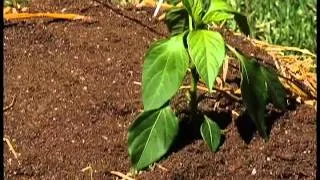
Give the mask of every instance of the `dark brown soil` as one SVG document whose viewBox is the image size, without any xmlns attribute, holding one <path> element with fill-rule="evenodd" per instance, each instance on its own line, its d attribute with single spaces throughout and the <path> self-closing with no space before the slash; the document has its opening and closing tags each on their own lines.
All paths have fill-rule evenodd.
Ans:
<svg viewBox="0 0 320 180">
<path fill-rule="evenodd" d="M 127 129 L 142 108 L 140 97 L 140 87 L 132 82 L 141 80 L 142 58 L 150 43 L 161 36 L 138 23 L 115 13 L 101 5 L 93 5 L 91 1 L 47 0 L 48 1 L 36 0 L 31 3 L 31 11 L 60 11 L 65 7 L 67 12 L 79 13 L 92 16 L 98 20 L 96 23 L 38 20 L 15 24 L 4 29 L 5 105 L 9 104 L 15 94 L 16 98 L 15 105 L 4 113 L 4 136 L 8 138 L 18 154 L 18 161 L 4 141 L 4 162 L 6 179 L 90 179 L 90 171 L 83 172 L 80 170 L 91 165 L 94 179 L 117 179 L 108 172 L 116 170 L 125 174 L 131 169 L 127 149 Z M 137 179 L 302 179 L 315 179 L 316 163 L 316 111 L 306 105 L 294 107 L 284 114 L 271 113 L 268 117 L 272 126 L 270 142 L 266 143 L 253 131 L 252 124 L 245 117 L 231 118 L 231 108 L 242 109 L 239 104 L 232 103 L 221 95 L 216 95 L 221 101 L 219 114 L 212 112 L 215 99 L 205 96 L 201 106 L 203 110 L 220 120 L 227 117 L 225 124 L 227 129 L 225 142 L 217 153 L 211 153 L 202 140 L 197 139 L 181 145 L 154 167 L 138 175 Z M 165 28 L 163 24 L 147 20 L 152 16 L 144 11 L 122 11 L 127 16 L 136 18 L 158 32 L 165 33 Z"/>
</svg>

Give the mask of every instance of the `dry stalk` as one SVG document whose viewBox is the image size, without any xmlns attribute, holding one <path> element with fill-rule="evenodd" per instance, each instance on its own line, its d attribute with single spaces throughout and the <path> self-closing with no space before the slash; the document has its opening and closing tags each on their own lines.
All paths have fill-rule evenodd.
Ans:
<svg viewBox="0 0 320 180">
<path fill-rule="evenodd" d="M 4 141 L 5 141 L 9 148 L 9 149 L 13 154 L 16 160 L 18 161 L 19 165 L 21 165 L 21 164 L 18 158 L 18 154 L 13 147 L 9 139 L 4 137 L 3 140 Z"/>
<path fill-rule="evenodd" d="M 89 165 L 89 166 L 82 169 L 80 170 L 83 172 L 89 171 L 90 173 L 90 179 L 93 180 L 93 169 L 91 165 Z"/>
<path fill-rule="evenodd" d="M 34 18 L 49 18 L 54 19 L 71 20 L 79 20 L 86 21 L 90 21 L 94 20 L 90 17 L 80 15 L 76 14 L 57 13 L 56 13 L 7 13 L 9 14 L 4 14 L 4 20 L 8 21 L 13 20 L 31 19 Z"/>
<path fill-rule="evenodd" d="M 265 50 L 269 54 L 273 57 L 274 61 L 277 66 L 278 73 L 280 74 L 280 79 L 283 84 L 293 95 L 298 97 L 305 101 L 316 101 L 316 96 L 317 92 L 316 83 L 317 85 L 315 69 L 316 67 L 315 59 L 316 55 L 305 49 L 301 49 L 294 47 L 289 47 L 269 44 L 265 42 L 253 39 L 252 42 L 257 46 Z M 303 54 L 301 55 L 286 55 L 283 53 L 287 51 L 293 51 L 298 52 Z"/>
<path fill-rule="evenodd" d="M 3 109 L 3 113 L 4 112 L 12 108 L 14 105 L 16 98 L 16 94 L 15 96 L 14 94 L 13 99 L 9 105 L 4 107 Z"/>
<path fill-rule="evenodd" d="M 123 179 L 124 180 L 136 180 L 132 178 L 127 175 L 124 174 L 120 172 L 114 171 L 110 171 L 110 173 L 119 177 Z"/>
</svg>

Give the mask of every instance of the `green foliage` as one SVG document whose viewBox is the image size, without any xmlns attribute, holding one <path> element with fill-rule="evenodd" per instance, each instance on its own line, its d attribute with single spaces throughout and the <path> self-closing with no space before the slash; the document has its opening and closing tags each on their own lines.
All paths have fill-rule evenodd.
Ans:
<svg viewBox="0 0 320 180">
<path fill-rule="evenodd" d="M 209 90 L 211 90 L 214 82 L 219 72 L 221 66 L 222 66 L 225 54 L 225 48 L 224 41 L 220 33 L 206 30 L 194 30 L 189 33 L 187 40 L 188 44 L 188 48 L 191 59 L 195 66 L 201 78 L 205 81 L 207 85 Z"/>
<path fill-rule="evenodd" d="M 270 43 L 288 46 L 293 46 L 308 49 L 316 53 L 316 12 L 317 2 L 314 0 L 274 0 L 270 1 L 252 0 L 226 0 L 233 5 L 233 7 L 239 11 L 244 12 L 247 16 L 253 38 L 264 40 Z"/>
<path fill-rule="evenodd" d="M 233 9 L 229 4 L 222 0 L 215 0 L 217 1 L 212 1 L 209 7 L 208 11 L 205 15 L 203 19 L 205 23 L 218 22 L 222 21 L 223 20 L 232 19 L 234 15 L 229 12 L 233 12 Z M 221 18 L 221 16 L 225 16 L 225 18 Z"/>
<path fill-rule="evenodd" d="M 242 93 L 243 102 L 251 118 L 254 122 L 257 128 L 260 133 L 266 140 L 268 139 L 267 128 L 264 116 L 265 116 L 265 107 L 267 104 L 267 86 L 264 78 L 261 72 L 260 66 L 256 62 L 244 59 L 244 64 L 242 68 L 241 95 Z"/>
<path fill-rule="evenodd" d="M 203 18 L 203 21 L 208 24 L 211 23 L 218 23 L 222 21 L 231 20 L 229 19 L 234 19 L 237 24 L 238 25 L 240 30 L 247 35 L 251 34 L 250 33 L 250 30 L 246 16 L 243 15 L 234 10 L 226 1 L 222 0 L 214 0 L 216 1 L 212 1 L 207 12 Z"/>
<path fill-rule="evenodd" d="M 165 22 L 168 28 L 171 33 L 171 35 L 175 35 L 183 32 L 189 29 L 188 14 L 188 13 L 185 8 L 173 8 L 165 14 Z"/>
<path fill-rule="evenodd" d="M 188 66 L 188 56 L 187 52 L 184 47 L 183 40 L 183 34 L 179 34 L 181 35 L 174 36 L 169 39 L 159 41 L 152 45 L 148 51 L 145 58 L 145 63 L 143 67 L 142 83 L 143 87 L 143 103 L 145 111 L 156 109 L 160 107 L 165 103 L 176 93 L 180 86 L 186 74 Z"/>
<path fill-rule="evenodd" d="M 188 14 L 192 17 L 193 21 L 196 25 L 197 26 L 201 25 L 202 21 L 203 9 L 203 2 L 200 0 L 182 0 L 184 6 L 188 12 Z"/>
<path fill-rule="evenodd" d="M 161 158 L 168 150 L 174 139 L 177 134 L 179 128 L 178 124 L 178 120 L 174 113 L 168 105 L 164 107 L 156 110 L 150 111 L 146 111 L 141 114 L 132 125 L 129 130 L 128 136 L 129 154 L 131 158 L 133 164 L 136 169 L 140 169 L 144 168 Z"/>
<path fill-rule="evenodd" d="M 211 151 L 216 152 L 218 149 L 220 144 L 221 136 L 221 131 L 219 125 L 206 116 L 204 116 L 204 120 L 201 126 L 200 133 L 201 131 L 201 135 L 207 144 Z"/>
<path fill-rule="evenodd" d="M 18 8 L 18 5 L 23 7 L 27 5 L 29 2 L 29 0 L 4 0 L 4 7 L 11 7 Z"/>
<path fill-rule="evenodd" d="M 233 48 L 232 50 L 233 52 L 241 62 L 242 66 L 241 71 L 242 71 L 241 92 L 244 104 L 251 118 L 254 122 L 259 132 L 264 139 L 268 141 L 267 125 L 264 117 L 267 103 L 271 102 L 278 108 L 282 110 L 286 110 L 286 95 L 285 90 L 282 85 L 275 73 L 271 70 L 259 64 L 256 60 L 245 57 L 236 52 Z"/>
<path fill-rule="evenodd" d="M 270 100 L 276 107 L 285 108 L 285 93 L 281 84 L 274 71 L 269 70 L 252 60 L 248 60 L 231 47 L 225 44 L 223 37 L 217 32 L 208 29 L 209 25 L 221 21 L 233 18 L 240 28 L 245 33 L 249 33 L 249 28 L 245 17 L 231 8 L 225 1 L 219 0 L 183 0 L 184 8 L 174 8 L 169 11 L 166 17 L 166 23 L 172 37 L 155 42 L 146 53 L 142 76 L 142 91 L 144 110 L 129 129 L 128 136 L 129 155 L 130 155 L 133 167 L 137 170 L 145 168 L 162 157 L 168 151 L 178 132 L 178 119 L 170 107 L 170 101 L 178 91 L 184 79 L 187 75 L 191 75 L 191 87 L 188 95 L 189 99 L 190 121 L 200 121 L 202 124 L 199 130 L 204 140 L 211 151 L 217 151 L 219 147 L 221 139 L 221 131 L 217 122 L 198 112 L 197 84 L 200 77 L 206 84 L 209 91 L 214 87 L 214 83 L 223 65 L 226 53 L 225 48 L 226 45 L 238 58 L 242 65 L 242 80 L 241 87 L 244 104 L 261 135 L 266 139 L 268 138 L 266 123 L 264 118 L 266 105 Z M 186 73 L 189 68 L 191 73 Z"/>
</svg>

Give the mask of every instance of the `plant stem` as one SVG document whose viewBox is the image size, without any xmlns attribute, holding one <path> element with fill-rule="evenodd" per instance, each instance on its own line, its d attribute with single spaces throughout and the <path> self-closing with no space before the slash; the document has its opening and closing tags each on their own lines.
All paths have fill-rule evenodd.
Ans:
<svg viewBox="0 0 320 180">
<path fill-rule="evenodd" d="M 192 18 L 189 14 L 188 18 L 189 22 L 189 30 L 192 31 L 193 29 L 193 23 Z"/>
<path fill-rule="evenodd" d="M 195 67 L 192 67 L 191 70 L 192 79 L 191 82 L 191 88 L 189 92 L 190 98 L 190 100 L 189 105 L 191 114 L 190 119 L 192 120 L 196 119 L 197 113 L 197 108 L 198 104 L 197 97 L 197 84 L 199 80 L 199 76 L 197 72 Z"/>
<path fill-rule="evenodd" d="M 189 100 L 190 116 L 190 122 L 194 121 L 197 117 L 197 108 L 198 104 L 197 97 L 197 84 L 199 80 L 199 76 L 196 69 L 195 65 L 192 62 L 191 64 L 191 78 L 192 76 L 191 83 L 191 89 L 189 90 L 189 94 L 190 102 Z M 189 25 L 189 30 L 190 32 L 193 31 L 193 21 L 192 16 L 189 15 L 188 17 Z"/>
</svg>

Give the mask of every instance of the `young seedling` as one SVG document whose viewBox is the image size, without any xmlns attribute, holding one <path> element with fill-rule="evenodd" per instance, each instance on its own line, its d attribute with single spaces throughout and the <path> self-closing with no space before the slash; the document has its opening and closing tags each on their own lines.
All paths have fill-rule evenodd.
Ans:
<svg viewBox="0 0 320 180">
<path fill-rule="evenodd" d="M 237 23 L 241 31 L 248 35 L 249 29 L 245 16 L 235 11 L 223 0 L 182 0 L 183 7 L 176 7 L 171 9 L 167 12 L 165 20 L 169 30 L 171 33 L 171 37 L 153 43 L 146 54 L 143 67 L 142 82 L 142 97 L 144 110 L 138 117 L 129 129 L 128 136 L 128 149 L 132 164 L 135 170 L 139 170 L 144 169 L 161 158 L 169 150 L 177 135 L 179 128 L 179 120 L 170 106 L 169 102 L 175 95 L 190 70 L 192 79 L 189 95 L 190 121 L 201 121 L 200 133 L 207 144 L 212 151 L 217 151 L 220 144 L 221 132 L 219 125 L 213 120 L 204 115 L 201 115 L 198 109 L 197 84 L 200 79 L 205 83 L 210 93 L 217 77 L 224 62 L 226 54 L 226 47 L 233 52 L 240 62 L 242 75 L 241 89 L 243 102 L 252 119 L 255 123 L 260 134 L 267 140 L 268 136 L 265 119 L 264 119 L 266 104 L 270 101 L 281 109 L 285 109 L 285 93 L 283 88 L 275 73 L 256 62 L 242 55 L 230 46 L 226 44 L 221 34 L 215 31 L 209 30 L 209 25 L 216 24 L 233 18 Z"/>
</svg>

